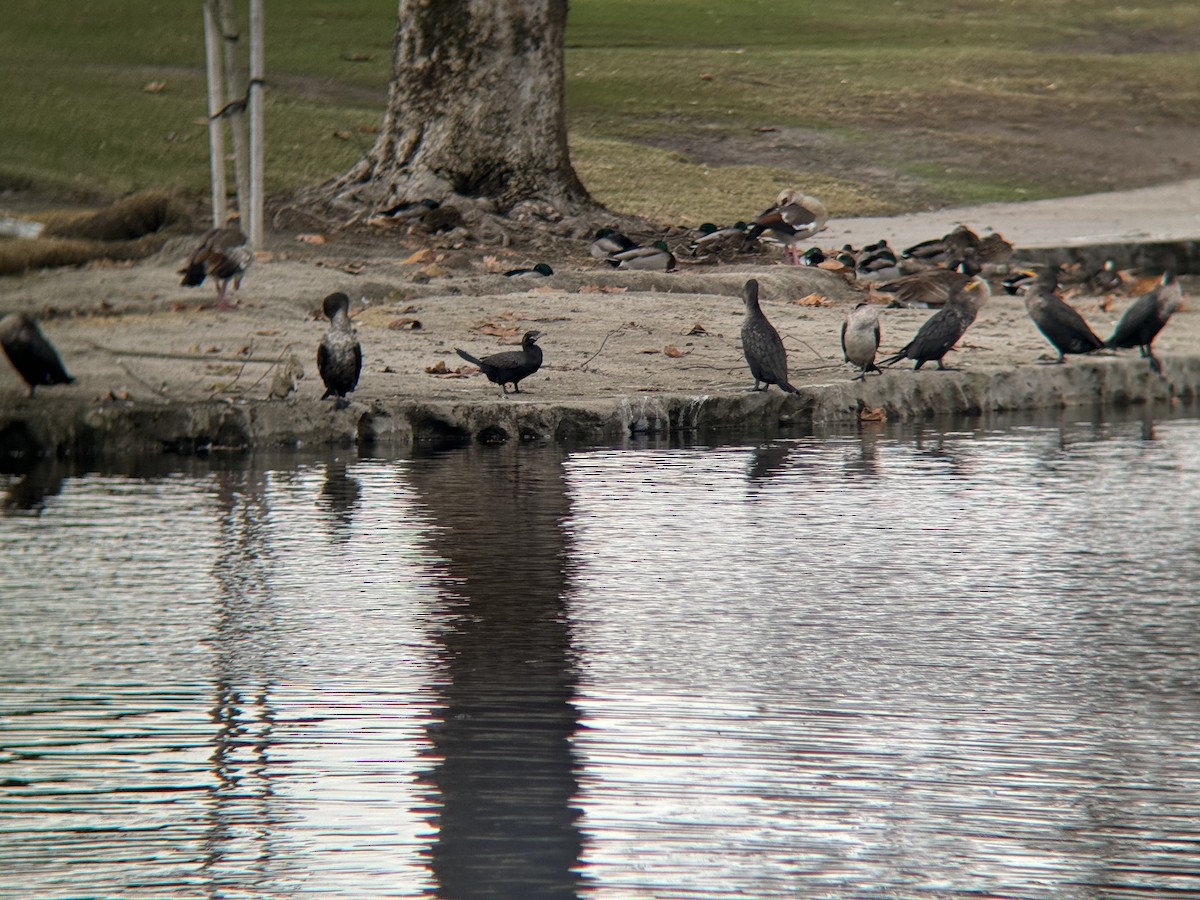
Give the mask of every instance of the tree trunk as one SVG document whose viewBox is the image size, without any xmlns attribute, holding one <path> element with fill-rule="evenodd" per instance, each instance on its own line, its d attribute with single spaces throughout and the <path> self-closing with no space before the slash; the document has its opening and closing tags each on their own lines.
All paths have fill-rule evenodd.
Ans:
<svg viewBox="0 0 1200 900">
<path fill-rule="evenodd" d="M 570 164 L 566 134 L 563 63 L 567 0 L 400 0 L 388 106 L 377 141 L 367 156 L 332 185 L 338 200 L 377 209 L 425 199 L 445 200 L 450 194 L 490 198 L 502 212 L 525 200 L 541 200 L 561 209 L 592 202 Z"/>
</svg>

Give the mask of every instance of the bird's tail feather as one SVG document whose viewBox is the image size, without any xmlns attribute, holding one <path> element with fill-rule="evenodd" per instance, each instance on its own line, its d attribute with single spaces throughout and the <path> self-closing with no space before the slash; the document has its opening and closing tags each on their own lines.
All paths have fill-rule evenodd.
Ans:
<svg viewBox="0 0 1200 900">
<path fill-rule="evenodd" d="M 877 367 L 890 366 L 907 358 L 906 354 L 903 350 L 902 352 L 886 359 L 879 361 Z"/>
<path fill-rule="evenodd" d="M 181 270 L 181 274 L 184 276 L 181 282 L 181 286 L 195 287 L 203 283 L 207 274 L 206 264 L 202 261 L 190 263 L 185 269 Z"/>
<path fill-rule="evenodd" d="M 481 366 L 481 361 L 475 357 L 463 350 L 455 348 L 455 352 L 462 358 L 468 362 L 477 366 Z"/>
</svg>

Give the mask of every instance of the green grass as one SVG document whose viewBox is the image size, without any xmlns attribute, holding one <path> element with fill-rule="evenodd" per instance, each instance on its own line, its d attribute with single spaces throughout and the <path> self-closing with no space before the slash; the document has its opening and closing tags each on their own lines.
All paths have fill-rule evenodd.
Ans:
<svg viewBox="0 0 1200 900">
<path fill-rule="evenodd" d="M 616 209 L 680 223 L 738 218 L 755 212 L 785 183 L 798 183 L 826 198 L 838 215 L 890 211 L 929 204 L 1026 198 L 1087 190 L 1094 177 L 1069 154 L 1037 157 L 1036 129 L 1070 126 L 1102 139 L 1106 129 L 1200 128 L 1200 3 L 1162 0 L 1102 8 L 1088 0 L 896 0 L 890 4 L 853 0 L 836 4 L 781 0 L 572 0 L 567 37 L 567 109 L 574 163 L 593 195 Z M 165 188 L 205 197 L 208 175 L 200 6 L 148 0 L 5 0 L 5 27 L 0 32 L 0 108 L 0 184 L 31 184 L 60 191 L 109 197 L 140 189 Z M 396 0 L 290 0 L 267 6 L 267 188 L 278 193 L 326 180 L 349 167 L 370 146 L 384 103 L 395 23 Z M 797 136 L 786 163 L 768 152 Z M 1032 137 L 995 133 L 1004 124 L 1027 129 Z M 144 90 L 149 82 L 165 82 L 159 93 Z"/>
</svg>

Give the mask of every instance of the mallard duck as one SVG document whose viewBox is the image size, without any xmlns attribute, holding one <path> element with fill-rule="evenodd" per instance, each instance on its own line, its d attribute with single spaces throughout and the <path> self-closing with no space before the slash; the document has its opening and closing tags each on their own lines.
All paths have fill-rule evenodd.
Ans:
<svg viewBox="0 0 1200 900">
<path fill-rule="evenodd" d="M 945 305 L 925 322 L 911 341 L 895 355 L 881 362 L 879 366 L 889 366 L 903 359 L 915 360 L 914 370 L 919 370 L 925 362 L 936 361 L 940 370 L 949 368 L 943 362 L 943 358 L 965 333 L 990 295 L 986 282 L 976 274 L 965 284 L 953 290 Z"/>
<path fill-rule="evenodd" d="M 848 315 L 842 326 L 841 333 L 841 344 L 845 361 L 859 367 L 860 371 L 854 380 L 864 380 L 869 371 L 880 372 L 879 368 L 875 365 L 875 358 L 881 339 L 881 331 L 879 323 L 880 309 L 866 302 L 860 302 Z"/>
<path fill-rule="evenodd" d="M 895 295 L 897 304 L 907 307 L 937 307 L 944 306 L 953 292 L 960 288 L 980 271 L 977 264 L 962 261 L 953 268 L 931 267 L 880 283 L 875 287 L 880 291 Z"/>
<path fill-rule="evenodd" d="M 509 270 L 503 273 L 506 277 L 521 278 L 531 277 L 536 278 L 547 277 L 554 274 L 552 268 L 547 264 L 543 263 L 539 263 L 530 268 L 518 268 Z"/>
<path fill-rule="evenodd" d="M 941 237 L 923 241 L 902 250 L 901 257 L 927 263 L 931 265 L 950 265 L 976 255 L 981 239 L 967 226 L 960 224 Z"/>
<path fill-rule="evenodd" d="M 759 303 L 759 285 L 757 280 L 751 279 L 744 284 L 743 297 L 746 314 L 741 329 L 741 335 L 745 359 L 755 380 L 753 391 L 767 390 L 771 384 L 777 384 L 784 392 L 797 393 L 797 389 L 788 382 L 786 349 L 776 330 L 762 312 Z"/>
<path fill-rule="evenodd" d="M 1058 353 L 1057 364 L 1063 364 L 1065 354 L 1086 354 L 1103 348 L 1104 342 L 1096 335 L 1077 310 L 1058 296 L 1059 271 L 1056 265 L 1042 271 L 1032 283 L 1025 284 L 1024 293 L 1024 303 L 1031 320 Z"/>
<path fill-rule="evenodd" d="M 605 259 L 612 255 L 636 248 L 637 243 L 625 235 L 611 228 L 604 227 L 598 230 L 590 245 L 589 250 L 591 256 L 598 259 Z"/>
<path fill-rule="evenodd" d="M 540 331 L 532 330 L 524 334 L 520 350 L 504 351 L 479 359 L 463 350 L 455 348 L 456 353 L 466 361 L 477 366 L 490 381 L 500 386 L 502 397 L 509 392 L 507 385 L 512 384 L 513 392 L 519 393 L 519 382 L 535 372 L 542 366 L 543 352 L 536 342 L 541 335 Z"/>
<path fill-rule="evenodd" d="M 731 226 L 721 228 L 711 223 L 705 223 L 698 228 L 698 236 L 687 246 L 691 256 L 727 255 L 744 251 L 748 245 L 747 222 L 740 221 Z"/>
<path fill-rule="evenodd" d="M 1160 374 L 1162 365 L 1152 351 L 1152 342 L 1171 317 L 1182 305 L 1183 300 L 1181 288 L 1173 271 L 1168 270 L 1163 273 L 1158 285 L 1135 300 L 1118 322 L 1113 334 L 1104 345 L 1111 349 L 1124 349 L 1139 347 L 1142 356 L 1149 359 L 1152 370 Z"/>
<path fill-rule="evenodd" d="M 238 227 L 230 225 L 225 227 L 211 230 L 206 234 L 183 268 L 177 273 L 183 275 L 181 285 L 191 287 L 199 286 L 209 277 L 213 278 L 218 294 L 218 309 L 232 309 L 235 305 L 226 302 L 226 293 L 229 283 L 233 282 L 235 294 L 239 289 L 246 271 L 254 257 L 246 243 L 246 236 Z"/>
<path fill-rule="evenodd" d="M 797 246 L 801 243 L 824 229 L 828 220 L 828 213 L 821 201 L 796 189 L 788 188 L 780 192 L 773 206 L 765 210 L 751 222 L 747 235 L 748 239 L 757 239 L 760 235 L 779 242 L 786 246 L 792 265 L 799 264 Z"/>
<path fill-rule="evenodd" d="M 619 269 L 630 269 L 672 272 L 676 267 L 676 259 L 664 241 L 659 240 L 646 247 L 638 247 L 614 254 L 606 258 L 606 262 Z"/>
<path fill-rule="evenodd" d="M 73 383 L 74 379 L 68 375 L 55 348 L 42 333 L 34 319 L 24 313 L 12 313 L 0 319 L 0 345 L 14 368 L 27 385 L 27 396 L 32 398 L 36 387 Z"/>
<path fill-rule="evenodd" d="M 884 281 L 900 277 L 900 270 L 897 255 L 884 239 L 874 244 L 865 247 L 855 255 L 855 272 L 858 280 L 879 281 Z"/>
<path fill-rule="evenodd" d="M 355 390 L 361 373 L 362 353 L 360 344 L 354 333 L 349 317 L 349 300 L 346 294 L 339 292 L 328 295 L 323 302 L 323 310 L 330 323 L 330 327 L 322 338 L 318 348 L 317 365 L 326 390 L 321 399 L 335 397 L 334 409 L 342 409 L 349 405 L 345 395 Z"/>
</svg>

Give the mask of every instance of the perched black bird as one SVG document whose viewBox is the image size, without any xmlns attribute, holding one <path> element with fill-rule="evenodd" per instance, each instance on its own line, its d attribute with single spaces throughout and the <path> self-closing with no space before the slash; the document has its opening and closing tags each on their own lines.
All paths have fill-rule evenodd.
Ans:
<svg viewBox="0 0 1200 900">
<path fill-rule="evenodd" d="M 952 293 L 946 304 L 923 324 L 913 339 L 897 354 L 881 362 L 880 366 L 889 366 L 903 359 L 915 360 L 914 370 L 920 369 L 925 362 L 936 361 L 939 369 L 947 369 L 942 359 L 959 340 L 974 321 L 979 310 L 989 297 L 986 281 L 976 275 L 967 283 Z"/>
<path fill-rule="evenodd" d="M 324 314 L 330 319 L 330 327 L 323 336 L 318 348 L 317 359 L 318 370 L 326 387 L 321 399 L 335 397 L 334 409 L 343 409 L 349 405 L 345 395 L 355 390 L 360 376 L 362 364 L 362 353 L 360 344 L 353 331 L 349 317 L 349 300 L 346 294 L 338 292 L 328 295 L 323 302 Z"/>
<path fill-rule="evenodd" d="M 854 380 L 863 380 L 869 371 L 880 372 L 879 368 L 875 365 L 875 358 L 881 338 L 881 331 L 879 323 L 879 308 L 862 301 L 852 310 L 843 323 L 841 331 L 841 344 L 845 361 L 858 366 L 861 370 Z"/>
<path fill-rule="evenodd" d="M 741 328 L 741 336 L 745 358 L 755 381 L 752 391 L 767 390 L 772 383 L 789 393 L 797 393 L 797 389 L 789 383 L 787 375 L 787 356 L 783 343 L 776 330 L 766 318 L 759 305 L 759 283 L 751 278 L 745 284 L 743 293 L 746 315 Z"/>
<path fill-rule="evenodd" d="M 239 289 L 246 270 L 254 257 L 246 244 L 246 236 L 234 225 L 209 231 L 178 274 L 184 275 L 180 285 L 191 287 L 199 286 L 210 276 L 215 282 L 218 294 L 218 309 L 234 308 L 225 299 L 229 283 L 233 280 L 235 293 Z"/>
<path fill-rule="evenodd" d="M 1060 274 L 1057 265 L 1041 271 L 1036 282 L 1025 286 L 1024 302 L 1028 314 L 1036 326 L 1058 352 L 1057 364 L 1063 364 L 1065 354 L 1083 354 L 1104 348 L 1104 343 L 1092 330 L 1077 310 L 1055 294 Z"/>
<path fill-rule="evenodd" d="M 463 350 L 455 348 L 458 355 L 465 360 L 479 367 L 488 380 L 501 386 L 501 397 L 508 393 L 507 385 L 511 383 L 513 387 L 513 392 L 519 393 L 519 382 L 540 369 L 543 359 L 543 352 L 535 342 L 542 334 L 537 331 L 529 331 L 524 334 L 520 350 L 501 352 L 479 359 Z"/>
<path fill-rule="evenodd" d="M 56 350 L 41 332 L 33 318 L 21 313 L 12 313 L 0 320 L 0 343 L 10 362 L 27 385 L 28 396 L 32 397 L 37 386 L 73 383 L 74 379 L 68 375 Z"/>
<path fill-rule="evenodd" d="M 1113 349 L 1139 348 L 1142 356 L 1149 359 L 1151 368 L 1156 372 L 1161 372 L 1161 364 L 1152 351 L 1152 342 L 1165 325 L 1173 313 L 1182 306 L 1182 291 L 1174 273 L 1169 270 L 1163 273 L 1160 283 L 1153 289 L 1139 297 L 1125 312 L 1119 321 L 1113 334 L 1104 346 Z"/>
</svg>

